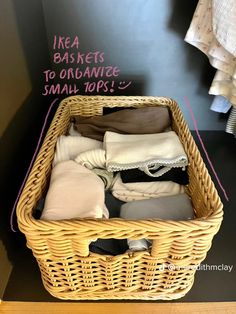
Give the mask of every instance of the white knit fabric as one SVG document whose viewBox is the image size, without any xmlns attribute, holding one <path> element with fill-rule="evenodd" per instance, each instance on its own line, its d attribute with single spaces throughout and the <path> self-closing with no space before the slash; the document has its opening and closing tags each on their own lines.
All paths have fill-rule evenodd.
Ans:
<svg viewBox="0 0 236 314">
<path fill-rule="evenodd" d="M 81 136 L 68 136 L 62 135 L 58 137 L 58 138 L 56 146 L 56 150 L 53 162 L 53 166 L 54 166 L 60 162 L 68 160 L 72 160 L 78 156 L 79 154 L 89 150 L 101 148 L 102 146 L 102 142 L 89 138 Z"/>
<path fill-rule="evenodd" d="M 89 169 L 99 168 L 104 169 L 106 168 L 106 163 L 105 150 L 101 149 L 96 149 L 92 150 L 86 151 L 78 155 L 75 159 L 76 162 L 88 168 Z"/>
</svg>

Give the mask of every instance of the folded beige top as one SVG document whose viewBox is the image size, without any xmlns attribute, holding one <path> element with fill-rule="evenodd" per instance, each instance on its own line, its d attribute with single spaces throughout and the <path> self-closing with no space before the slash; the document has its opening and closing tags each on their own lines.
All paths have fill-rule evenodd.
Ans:
<svg viewBox="0 0 236 314">
<path fill-rule="evenodd" d="M 160 197 L 174 195 L 184 193 L 184 186 L 183 186 L 171 181 L 163 181 L 145 182 L 123 183 L 119 172 L 115 177 L 112 184 L 111 191 L 114 197 L 125 202 L 129 202 L 139 200 L 154 198 L 158 198 Z"/>
<path fill-rule="evenodd" d="M 152 134 L 138 134 L 132 135 L 113 133 L 115 132 L 106 131 L 104 138 L 104 148 L 106 151 L 106 168 L 110 171 L 117 171 L 138 168 L 151 176 L 159 176 L 170 170 L 173 167 L 185 167 L 188 163 L 188 159 L 181 143 L 177 135 L 174 131 Z M 159 170 L 155 173 L 151 173 L 150 170 Z"/>
<path fill-rule="evenodd" d="M 50 184 L 48 192 L 46 196 L 44 209 L 42 214 L 41 219 L 46 220 L 56 220 L 78 218 L 108 218 L 109 214 L 105 205 L 104 184 L 102 180 L 94 173 L 90 170 L 82 166 L 75 162 L 70 160 L 71 161 L 64 161 L 57 164 L 52 170 Z"/>
</svg>

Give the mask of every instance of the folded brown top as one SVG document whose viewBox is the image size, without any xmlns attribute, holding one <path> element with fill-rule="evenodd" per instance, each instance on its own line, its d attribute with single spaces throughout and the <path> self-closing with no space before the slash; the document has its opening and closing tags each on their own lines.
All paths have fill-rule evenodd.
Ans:
<svg viewBox="0 0 236 314">
<path fill-rule="evenodd" d="M 111 113 L 106 115 L 89 117 L 77 116 L 73 117 L 75 128 L 81 135 L 98 140 L 103 141 L 103 137 L 106 131 L 110 131 L 123 134 L 147 134 L 158 133 L 162 132 L 171 125 L 171 120 L 169 111 L 167 107 L 163 106 L 159 106 L 157 107 L 149 107 L 134 109 L 126 109 Z"/>
</svg>

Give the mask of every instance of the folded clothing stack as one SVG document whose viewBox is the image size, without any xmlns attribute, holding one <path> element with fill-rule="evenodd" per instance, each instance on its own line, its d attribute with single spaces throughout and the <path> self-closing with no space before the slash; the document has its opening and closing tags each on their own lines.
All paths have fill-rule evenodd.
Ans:
<svg viewBox="0 0 236 314">
<path fill-rule="evenodd" d="M 170 129 L 171 123 L 169 112 L 165 106 L 133 109 L 126 109 L 103 116 L 91 117 L 73 117 L 75 123 L 70 127 L 68 136 L 62 135 L 58 138 L 49 187 L 45 200 L 44 207 L 41 219 L 46 220 L 53 220 L 83 218 L 106 218 L 120 217 L 124 219 L 159 219 L 186 220 L 194 218 L 194 214 L 190 199 L 185 193 L 184 185 L 188 184 L 188 176 L 185 168 L 188 164 L 188 160 L 182 145 L 176 133 Z M 126 245 L 120 245 L 118 240 L 112 239 L 105 240 L 99 239 L 89 245 L 92 252 L 108 254 L 120 254 L 127 249 L 127 243 L 130 250 L 147 250 L 152 242 L 148 239 L 127 239 Z"/>
</svg>

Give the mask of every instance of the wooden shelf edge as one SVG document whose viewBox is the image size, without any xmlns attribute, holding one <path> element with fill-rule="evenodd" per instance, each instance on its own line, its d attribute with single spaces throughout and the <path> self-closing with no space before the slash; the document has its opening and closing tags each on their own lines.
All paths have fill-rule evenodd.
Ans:
<svg viewBox="0 0 236 314">
<path fill-rule="evenodd" d="M 159 313 L 184 314 L 205 313 L 209 314 L 222 313 L 232 314 L 236 313 L 236 302 L 218 302 L 184 303 L 131 303 L 127 302 L 121 303 L 95 303 L 65 302 L 22 302 L 0 301 L 0 313 L 3 314 L 45 314 L 72 314 L 76 313 L 91 314 L 119 314 L 123 313 L 128 314 L 150 314 Z"/>
</svg>

